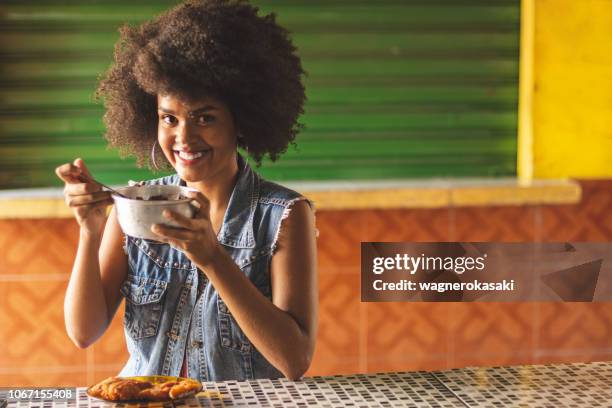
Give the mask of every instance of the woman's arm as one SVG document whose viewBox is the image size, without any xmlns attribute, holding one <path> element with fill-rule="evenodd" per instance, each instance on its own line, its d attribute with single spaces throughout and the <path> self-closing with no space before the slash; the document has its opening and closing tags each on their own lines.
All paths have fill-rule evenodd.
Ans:
<svg viewBox="0 0 612 408">
<path fill-rule="evenodd" d="M 94 343 L 107 329 L 121 301 L 120 287 L 127 274 L 127 258 L 123 250 L 123 235 L 116 218 L 114 207 L 108 218 L 103 235 L 90 232 L 81 229 L 77 253 L 64 302 L 65 325 L 69 336 L 78 347 L 85 348 Z"/>
<path fill-rule="evenodd" d="M 91 344 L 105 332 L 120 301 L 119 288 L 127 272 L 127 259 L 122 249 L 123 235 L 118 224 L 113 210 L 107 219 L 105 210 L 113 203 L 109 192 L 101 190 L 100 186 L 94 182 L 82 159 L 78 158 L 72 163 L 67 163 L 58 167 L 56 171 L 57 176 L 65 182 L 64 193 L 67 204 L 72 208 L 77 222 L 80 228 L 80 234 L 78 247 L 64 302 L 65 323 L 68 335 L 78 347 L 85 348 Z"/>
<path fill-rule="evenodd" d="M 297 201 L 293 206 L 288 218 L 282 221 L 282 225 L 278 240 L 278 247 L 271 261 L 272 302 L 263 295 L 244 274 L 229 255 L 218 245 L 207 248 L 211 251 L 204 256 L 198 256 L 197 253 L 203 254 L 205 249 L 200 245 L 193 246 L 191 256 L 188 243 L 203 238 L 192 232 L 164 227 L 160 227 L 153 231 L 163 236 L 166 241 L 181 247 L 207 276 L 221 297 L 242 330 L 259 352 L 289 379 L 299 379 L 309 367 L 314 352 L 317 318 L 316 245 L 314 215 L 306 201 Z M 175 215 L 171 218 L 180 223 L 186 228 L 194 229 L 194 224 L 189 220 Z M 211 235 L 209 230 L 203 235 Z"/>
</svg>

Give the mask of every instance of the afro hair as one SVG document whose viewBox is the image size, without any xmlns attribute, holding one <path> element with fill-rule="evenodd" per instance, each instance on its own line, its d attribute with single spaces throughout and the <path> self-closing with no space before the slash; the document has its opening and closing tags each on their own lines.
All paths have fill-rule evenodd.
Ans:
<svg viewBox="0 0 612 408">
<path fill-rule="evenodd" d="M 157 94 L 169 94 L 192 100 L 213 96 L 227 105 L 240 135 L 238 146 L 245 149 L 258 165 L 266 154 L 273 162 L 285 151 L 303 126 L 298 122 L 306 98 L 302 78 L 304 74 L 301 63 L 287 31 L 276 23 L 274 14 L 258 16 L 258 8 L 240 0 L 198 0 L 183 3 L 152 20 L 135 27 L 125 25 L 120 28 L 120 38 L 115 46 L 114 63 L 101 79 L 96 94 L 97 99 L 103 99 L 106 111 L 104 117 L 106 128 L 105 137 L 111 147 L 118 148 L 122 156 L 131 155 L 136 157 L 138 166 L 152 167 L 150 153 L 157 138 Z M 160 150 L 156 157 L 164 157 Z M 166 160 L 163 167 L 170 168 Z"/>
</svg>

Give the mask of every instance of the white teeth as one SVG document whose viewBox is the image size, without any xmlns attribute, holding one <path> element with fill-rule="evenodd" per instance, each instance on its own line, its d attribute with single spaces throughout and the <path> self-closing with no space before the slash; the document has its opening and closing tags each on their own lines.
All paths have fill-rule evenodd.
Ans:
<svg viewBox="0 0 612 408">
<path fill-rule="evenodd" d="M 179 157 L 180 157 L 186 160 L 193 160 L 203 156 L 204 152 L 188 153 L 189 152 L 179 151 L 178 153 Z"/>
</svg>

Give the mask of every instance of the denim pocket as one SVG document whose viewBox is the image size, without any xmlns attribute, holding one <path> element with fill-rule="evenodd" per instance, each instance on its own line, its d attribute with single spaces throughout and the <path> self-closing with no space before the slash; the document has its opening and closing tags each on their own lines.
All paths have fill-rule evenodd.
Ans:
<svg viewBox="0 0 612 408">
<path fill-rule="evenodd" d="M 130 336 L 135 340 L 156 335 L 158 330 L 161 317 L 163 303 L 163 299 L 167 286 L 166 282 L 148 278 L 136 276 L 129 274 L 120 291 L 126 299 L 125 320 L 125 327 Z"/>
</svg>

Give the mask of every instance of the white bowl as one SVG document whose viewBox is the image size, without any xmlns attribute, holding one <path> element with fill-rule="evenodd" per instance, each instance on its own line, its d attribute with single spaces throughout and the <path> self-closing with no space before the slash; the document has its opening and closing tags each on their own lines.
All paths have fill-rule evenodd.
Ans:
<svg viewBox="0 0 612 408">
<path fill-rule="evenodd" d="M 167 209 L 191 219 L 195 213 L 191 198 L 177 199 L 181 193 L 184 197 L 189 192 L 193 192 L 197 190 L 187 187 L 172 185 L 143 185 L 118 188 L 117 191 L 130 198 L 126 198 L 113 194 L 118 221 L 124 233 L 130 236 L 143 239 L 158 240 L 158 236 L 151 231 L 151 225 L 156 224 L 163 224 L 178 227 L 178 225 L 163 216 L 162 212 Z M 167 196 L 169 200 L 149 200 L 150 197 L 154 197 L 160 195 Z"/>
</svg>

